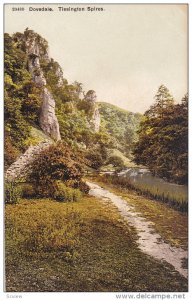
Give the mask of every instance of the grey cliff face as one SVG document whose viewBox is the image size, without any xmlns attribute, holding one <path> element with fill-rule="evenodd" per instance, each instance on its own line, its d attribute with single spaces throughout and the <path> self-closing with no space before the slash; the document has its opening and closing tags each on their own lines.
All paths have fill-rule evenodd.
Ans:
<svg viewBox="0 0 192 300">
<path fill-rule="evenodd" d="M 84 100 L 89 101 L 94 104 L 96 103 L 97 97 L 95 91 L 91 90 L 90 90 L 86 93 L 85 98 L 86 99 Z"/>
<path fill-rule="evenodd" d="M 47 41 L 31 30 L 27 30 L 24 34 L 25 40 L 26 53 L 29 55 L 31 55 L 31 54 L 42 58 L 48 61 L 50 61 L 49 55 L 48 52 L 48 45 Z"/>
<path fill-rule="evenodd" d="M 92 129 L 96 132 L 98 132 L 100 127 L 100 116 L 99 109 L 98 109 L 96 101 L 97 101 L 97 97 L 95 91 L 91 90 L 87 92 L 85 96 L 85 100 L 91 103 L 91 111 L 92 111 L 90 120 L 89 122 Z"/>
<path fill-rule="evenodd" d="M 99 132 L 100 126 L 100 115 L 98 107 L 96 107 L 94 111 L 94 113 L 92 119 L 92 125 L 95 132 Z"/>
<path fill-rule="evenodd" d="M 34 82 L 37 87 L 42 87 L 46 85 L 46 80 L 40 66 L 39 56 L 34 55 L 36 54 L 31 54 L 29 55 L 28 56 L 28 67 L 29 71 L 32 75 L 32 78 Z"/>
<path fill-rule="evenodd" d="M 42 92 L 41 91 L 42 103 L 39 120 L 40 122 L 40 126 L 45 133 L 55 140 L 60 140 L 61 138 L 59 128 L 59 124 L 57 118 L 55 114 L 55 101 L 52 95 L 46 87 L 47 82 L 41 67 L 41 59 L 49 63 L 51 60 L 48 53 L 48 45 L 47 41 L 31 30 L 26 30 L 24 34 L 25 46 L 26 52 L 28 56 L 28 69 L 32 76 L 33 81 L 37 87 L 41 88 Z M 97 97 L 95 91 L 89 90 L 83 98 L 89 103 L 90 107 L 90 114 L 88 118 L 88 125 L 93 131 L 98 132 L 100 127 L 100 116 L 96 101 L 97 101 Z M 58 79 L 57 84 L 58 87 L 60 87 L 64 84 L 63 73 L 61 68 L 59 64 L 55 72 Z"/>
<path fill-rule="evenodd" d="M 38 35 L 31 31 L 28 31 L 25 35 L 25 43 L 26 51 L 28 55 L 28 68 L 34 82 L 36 86 L 42 88 L 42 92 L 41 95 L 42 99 L 42 103 L 40 115 L 40 126 L 44 132 L 44 133 L 48 135 L 55 140 L 60 140 L 61 138 L 59 128 L 59 124 L 57 118 L 55 114 L 55 101 L 52 95 L 46 87 L 46 80 L 40 65 L 40 59 L 43 59 L 47 61 L 50 61 L 47 48 L 48 48 L 47 42 L 42 38 Z M 62 71 L 60 69 L 60 74 Z"/>
<path fill-rule="evenodd" d="M 43 131 L 50 136 L 57 140 L 60 140 L 61 138 L 59 128 L 59 124 L 57 118 L 55 114 L 55 101 L 50 93 L 47 88 L 44 88 L 42 94 L 43 101 L 41 109 L 40 118 L 40 124 Z"/>
<path fill-rule="evenodd" d="M 56 75 L 58 78 L 57 86 L 60 87 L 62 86 L 64 82 L 63 77 L 63 72 L 61 68 L 59 66 L 56 71 Z"/>
</svg>

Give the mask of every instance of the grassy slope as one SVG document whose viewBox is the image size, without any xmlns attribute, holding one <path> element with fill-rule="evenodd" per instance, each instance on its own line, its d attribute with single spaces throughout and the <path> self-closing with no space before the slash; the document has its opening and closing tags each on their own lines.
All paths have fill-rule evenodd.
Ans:
<svg viewBox="0 0 192 300">
<path fill-rule="evenodd" d="M 27 142 L 25 142 L 27 146 L 36 145 L 39 143 L 46 141 L 54 142 L 49 136 L 44 133 L 43 132 L 42 130 L 38 129 L 35 127 L 31 126 L 30 137 L 25 141 Z"/>
<path fill-rule="evenodd" d="M 120 157 L 123 161 L 125 166 L 128 168 L 139 166 L 137 165 L 128 158 L 125 156 L 124 156 L 122 152 L 116 149 L 112 149 L 110 155 L 113 156 L 113 155 L 116 156 Z"/>
<path fill-rule="evenodd" d="M 98 102 L 99 112 L 100 110 L 101 122 L 101 126 L 105 128 L 109 134 L 113 137 L 115 142 L 114 147 L 121 151 L 126 152 L 128 146 L 125 140 L 125 134 L 127 130 L 128 129 L 129 129 L 133 132 L 135 132 L 138 128 L 142 115 L 139 113 L 133 113 L 106 102 Z"/>
<path fill-rule="evenodd" d="M 34 127 L 32 127 L 31 130 L 31 135 L 34 139 L 38 139 L 40 142 L 48 140 L 51 141 L 53 141 L 52 138 L 51 138 L 47 135 L 40 129 L 38 129 Z"/>
<path fill-rule="evenodd" d="M 109 108 L 113 110 L 117 110 L 115 111 L 120 112 L 127 114 L 131 113 L 127 110 L 119 107 L 113 104 L 106 102 L 98 102 L 99 107 Z"/>
<path fill-rule="evenodd" d="M 90 196 L 86 196 L 78 203 L 59 203 L 48 199 L 40 200 L 23 200 L 17 205 L 6 205 L 6 288 L 7 292 L 15 291 L 19 292 L 30 291 L 123 291 L 187 291 L 187 281 L 177 273 L 166 263 L 161 263 L 142 253 L 136 246 L 136 233 L 120 219 L 119 213 L 108 203 L 104 203 Z M 66 243 L 66 238 L 68 245 L 73 251 L 74 257 L 62 247 L 62 243 Z M 63 240 L 65 229 L 71 233 Z"/>
</svg>

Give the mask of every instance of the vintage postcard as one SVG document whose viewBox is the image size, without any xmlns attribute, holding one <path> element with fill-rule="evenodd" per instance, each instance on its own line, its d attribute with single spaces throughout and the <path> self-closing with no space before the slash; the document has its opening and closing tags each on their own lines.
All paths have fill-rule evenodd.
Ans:
<svg viewBox="0 0 192 300">
<path fill-rule="evenodd" d="M 5 3 L 4 8 L 4 222 L 4 299 L 11 298 L 33 299 L 45 292 L 47 298 L 69 299 L 88 296 L 112 299 L 188 299 L 188 116 L 188 4 L 176 3 L 116 4 L 70 3 L 66 4 L 40 3 Z"/>
</svg>

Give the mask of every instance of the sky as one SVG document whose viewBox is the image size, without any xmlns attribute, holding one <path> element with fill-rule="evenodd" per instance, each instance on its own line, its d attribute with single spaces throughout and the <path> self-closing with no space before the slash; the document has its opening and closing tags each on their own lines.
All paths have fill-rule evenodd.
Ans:
<svg viewBox="0 0 192 300">
<path fill-rule="evenodd" d="M 108 102 L 133 112 L 145 112 L 154 101 L 154 97 L 160 85 L 165 84 L 178 103 L 187 92 L 188 88 L 188 35 L 187 4 L 126 4 L 122 5 L 118 4 L 108 5 L 101 4 L 93 5 L 70 4 L 54 5 L 32 4 L 22 5 L 25 11 L 16 11 L 12 9 L 19 6 L 15 4 L 5 6 L 4 31 L 9 33 L 22 32 L 28 27 L 38 33 L 48 41 L 50 56 L 61 65 L 65 77 L 69 83 L 76 81 L 81 82 L 85 91 L 92 89 L 96 91 L 98 101 Z M 86 11 L 59 11 L 58 6 L 74 8 L 84 8 Z M 37 11 L 33 9 L 49 7 L 54 11 L 47 12 Z M 87 11 L 89 6 L 104 9 L 99 11 Z"/>
</svg>

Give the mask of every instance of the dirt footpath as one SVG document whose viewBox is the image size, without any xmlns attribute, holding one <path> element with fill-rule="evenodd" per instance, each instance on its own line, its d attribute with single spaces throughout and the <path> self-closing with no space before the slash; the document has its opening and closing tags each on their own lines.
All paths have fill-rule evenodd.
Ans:
<svg viewBox="0 0 192 300">
<path fill-rule="evenodd" d="M 170 264 L 182 275 L 187 278 L 188 274 L 188 270 L 183 268 L 183 262 L 188 256 L 187 252 L 180 248 L 173 247 L 167 243 L 165 243 L 160 235 L 154 230 L 153 223 L 148 221 L 143 217 L 142 217 L 135 211 L 134 206 L 129 205 L 123 198 L 114 194 L 94 183 L 87 182 L 90 188 L 89 194 L 95 197 L 97 197 L 105 201 L 109 201 L 113 203 L 118 209 L 122 217 L 132 226 L 137 230 L 138 238 L 138 247 L 144 252 L 159 260 L 163 260 Z"/>
</svg>

